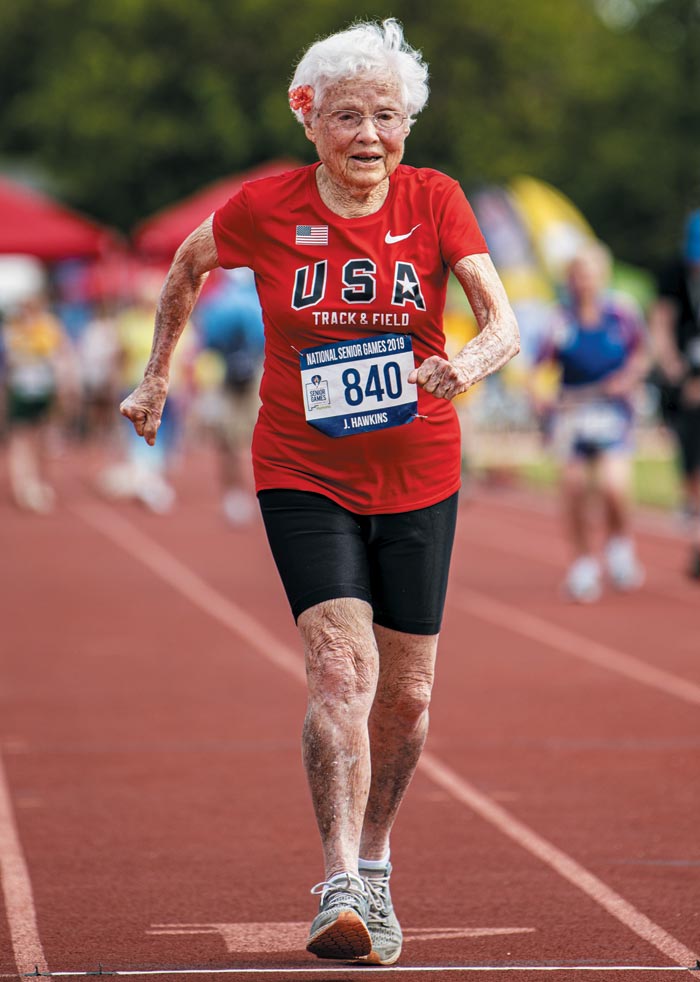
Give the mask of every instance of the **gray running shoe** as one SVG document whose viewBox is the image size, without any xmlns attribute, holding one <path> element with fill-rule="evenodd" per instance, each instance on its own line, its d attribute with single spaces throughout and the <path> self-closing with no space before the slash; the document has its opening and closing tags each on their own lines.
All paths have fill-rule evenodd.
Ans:
<svg viewBox="0 0 700 982">
<path fill-rule="evenodd" d="M 306 949 L 320 958 L 345 959 L 358 959 L 370 954 L 372 945 L 366 922 L 369 908 L 367 891 L 363 880 L 351 874 L 343 874 L 316 885 L 311 890 L 311 894 L 321 894 L 319 912 L 312 923 Z"/>
<path fill-rule="evenodd" d="M 392 904 L 389 883 L 392 867 L 389 862 L 383 871 L 369 871 L 360 867 L 360 873 L 364 881 L 369 897 L 369 913 L 367 922 L 372 944 L 371 951 L 365 960 L 373 964 L 382 965 L 392 965 L 398 960 L 402 949 L 402 932 Z"/>
</svg>

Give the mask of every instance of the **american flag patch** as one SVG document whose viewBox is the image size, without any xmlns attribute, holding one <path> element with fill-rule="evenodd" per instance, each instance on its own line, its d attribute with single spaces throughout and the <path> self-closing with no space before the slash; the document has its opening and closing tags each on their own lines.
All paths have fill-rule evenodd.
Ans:
<svg viewBox="0 0 700 982">
<path fill-rule="evenodd" d="M 305 225 L 297 225 L 296 229 L 295 244 L 312 245 L 328 245 L 328 225 L 313 226 Z"/>
</svg>

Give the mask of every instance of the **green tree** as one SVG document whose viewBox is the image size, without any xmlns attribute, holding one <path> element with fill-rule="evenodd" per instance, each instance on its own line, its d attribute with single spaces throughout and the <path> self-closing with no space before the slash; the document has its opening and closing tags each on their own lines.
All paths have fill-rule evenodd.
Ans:
<svg viewBox="0 0 700 982">
<path fill-rule="evenodd" d="M 345 27 L 351 19 L 395 15 L 404 23 L 409 43 L 422 49 L 431 67 L 431 100 L 408 140 L 406 161 L 445 169 L 469 189 L 528 173 L 554 183 L 580 207 L 599 234 L 626 261 L 654 266 L 676 242 L 683 212 L 699 194 L 700 146 L 694 136 L 700 131 L 698 5 L 696 0 L 505 0 L 433 0 L 428 6 L 415 0 L 363 1 L 350 12 L 346 0 L 310 0 L 298 6 L 281 0 L 35 0 L 5 0 L 0 7 L 0 154 L 7 165 L 41 167 L 69 203 L 126 231 L 149 214 L 213 180 L 278 155 L 311 161 L 315 153 L 288 108 L 285 92 L 296 60 L 314 38 Z"/>
</svg>

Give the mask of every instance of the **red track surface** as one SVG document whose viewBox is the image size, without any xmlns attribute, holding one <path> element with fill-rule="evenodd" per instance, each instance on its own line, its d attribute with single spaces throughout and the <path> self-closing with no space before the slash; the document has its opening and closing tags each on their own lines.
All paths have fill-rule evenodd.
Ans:
<svg viewBox="0 0 700 982">
<path fill-rule="evenodd" d="M 0 484 L 0 540 L 3 544 L 0 676 L 0 977 L 26 972 L 159 971 L 155 979 L 180 978 L 172 970 L 199 969 L 193 978 L 352 979 L 388 972 L 318 961 L 303 951 L 303 936 L 316 904 L 307 889 L 322 877 L 320 848 L 300 760 L 299 736 L 305 701 L 296 633 L 258 522 L 245 532 L 228 529 L 219 516 L 213 462 L 203 453 L 180 471 L 176 512 L 168 519 L 99 501 L 87 486 L 85 463 L 72 453 L 61 463 L 61 505 L 53 516 L 41 519 L 17 514 Z M 640 520 L 641 554 L 649 572 L 645 589 L 632 596 L 608 595 L 594 608 L 565 605 L 556 592 L 567 554 L 554 508 L 516 493 L 481 491 L 462 504 L 427 754 L 404 804 L 393 840 L 394 900 L 408 938 L 396 977 L 411 979 L 609 979 L 677 977 L 696 960 L 700 930 L 699 756 L 700 746 L 700 589 L 682 578 L 683 548 L 669 523 Z M 243 969 L 274 969 L 276 974 L 242 974 Z"/>
</svg>

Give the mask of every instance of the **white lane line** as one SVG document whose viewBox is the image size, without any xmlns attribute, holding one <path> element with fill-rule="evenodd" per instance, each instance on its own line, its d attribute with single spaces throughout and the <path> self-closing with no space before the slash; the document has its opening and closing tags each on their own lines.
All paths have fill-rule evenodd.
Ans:
<svg viewBox="0 0 700 982">
<path fill-rule="evenodd" d="M 511 965 L 419 966 L 364 967 L 354 961 L 342 967 L 280 968 L 211 968 L 132 970 L 113 970 L 105 969 L 81 971 L 64 971 L 54 972 L 52 977 L 92 977 L 129 976 L 133 977 L 195 975 L 268 975 L 291 976 L 300 975 L 325 977 L 336 974 L 343 974 L 346 980 L 365 973 L 371 976 L 381 973 L 399 974 L 404 973 L 468 973 L 479 972 L 502 973 L 537 972 L 598 972 L 602 973 L 617 972 L 646 972 L 650 973 L 699 971 L 700 966 L 591 965 Z M 0 974 L 0 978 L 17 978 L 9 975 Z M 35 972 L 30 977 L 37 977 Z"/>
<path fill-rule="evenodd" d="M 518 634 L 545 645 L 560 653 L 578 658 L 694 705 L 700 705 L 700 685 L 653 666 L 633 656 L 604 644 L 587 638 L 487 595 L 461 586 L 451 588 L 449 598 L 451 603 L 470 615 L 509 631 Z"/>
<path fill-rule="evenodd" d="M 299 681 L 307 683 L 303 661 L 266 629 L 261 622 L 249 616 L 243 608 L 217 591 L 165 549 L 114 510 L 95 504 L 85 504 L 72 510 L 94 528 L 139 560 L 155 574 L 228 629 L 236 633 L 253 648 L 260 651 L 279 668 Z"/>
<path fill-rule="evenodd" d="M 493 801 L 479 792 L 431 754 L 424 752 L 418 767 L 437 784 L 459 801 L 472 809 L 589 896 L 614 917 L 672 960 L 686 969 L 697 964 L 697 955 L 626 901 L 596 877 Z M 96 504 L 76 509 L 76 513 L 184 595 L 189 600 L 217 618 L 265 657 L 299 681 L 306 680 L 301 658 L 286 645 L 278 641 L 269 647 L 274 638 L 265 628 L 222 594 L 210 587 L 164 548 L 111 509 Z"/>
<path fill-rule="evenodd" d="M 566 880 L 586 894 L 620 922 L 678 964 L 687 966 L 694 965 L 697 959 L 696 954 L 656 924 L 584 867 L 537 833 L 437 759 L 432 753 L 424 751 L 421 760 L 422 768 L 434 782 L 474 811 L 509 838 L 543 862 Z"/>
<path fill-rule="evenodd" d="M 181 936 L 211 934 L 218 934 L 230 954 L 239 956 L 245 954 L 258 955 L 264 953 L 268 955 L 303 950 L 308 934 L 308 922 L 245 922 L 205 924 L 197 923 L 152 924 L 146 934 L 154 936 Z M 536 932 L 534 927 L 450 927 L 412 928 L 403 928 L 404 943 L 434 940 L 451 940 L 532 933 Z"/>
<path fill-rule="evenodd" d="M 16 966 L 20 975 L 32 972 L 36 967 L 43 973 L 49 973 L 39 935 L 32 888 L 12 809 L 11 798 L 3 761 L 0 754 L 0 878 L 7 921 L 10 933 Z"/>
</svg>

